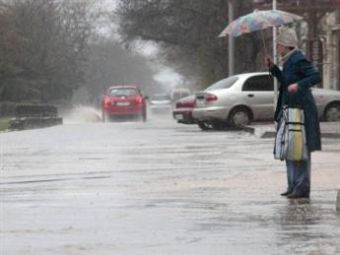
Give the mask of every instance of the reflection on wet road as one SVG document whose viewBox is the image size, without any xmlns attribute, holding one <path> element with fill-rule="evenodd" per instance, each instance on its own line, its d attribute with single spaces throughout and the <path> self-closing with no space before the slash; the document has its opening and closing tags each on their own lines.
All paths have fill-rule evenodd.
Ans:
<svg viewBox="0 0 340 255">
<path fill-rule="evenodd" d="M 340 254 L 340 216 L 335 210 L 336 193 L 340 186 L 340 140 L 324 140 L 324 151 L 313 154 L 313 186 L 310 200 L 288 200 L 277 195 L 285 189 L 284 164 L 272 159 L 272 139 L 264 139 L 242 132 L 202 132 L 195 126 L 178 125 L 172 119 L 152 119 L 146 123 L 131 122 L 121 123 L 75 123 L 44 129 L 0 134 L 1 150 L 1 165 L 0 254 L 92 254 L 146 255 L 155 254 L 193 254 L 198 255 L 215 254 L 271 254 Z"/>
</svg>

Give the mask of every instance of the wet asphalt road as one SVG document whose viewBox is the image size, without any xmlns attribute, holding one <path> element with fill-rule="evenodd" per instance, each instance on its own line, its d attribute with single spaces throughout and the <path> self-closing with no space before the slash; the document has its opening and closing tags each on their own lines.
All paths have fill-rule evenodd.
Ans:
<svg viewBox="0 0 340 255">
<path fill-rule="evenodd" d="M 74 123 L 50 128 L 0 134 L 0 168 L 1 172 L 0 189 L 1 200 L 0 215 L 0 255 L 94 254 L 143 255 L 157 254 L 172 255 L 281 254 L 300 254 L 317 255 L 340 254 L 340 215 L 335 210 L 336 191 L 340 189 L 340 139 L 324 139 L 324 151 L 313 154 L 312 177 L 312 192 L 310 200 L 288 200 L 277 195 L 286 188 L 284 164 L 272 159 L 272 139 L 263 139 L 241 131 L 225 132 L 201 132 L 197 127 L 177 124 L 169 118 L 158 119 L 154 118 L 146 123 Z"/>
</svg>

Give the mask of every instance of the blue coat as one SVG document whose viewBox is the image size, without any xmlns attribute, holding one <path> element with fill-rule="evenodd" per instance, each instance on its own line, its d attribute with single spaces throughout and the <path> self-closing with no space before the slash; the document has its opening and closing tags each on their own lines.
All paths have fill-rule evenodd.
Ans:
<svg viewBox="0 0 340 255">
<path fill-rule="evenodd" d="M 320 73 L 314 67 L 304 56 L 299 50 L 292 53 L 292 54 L 284 64 L 282 71 L 275 65 L 269 71 L 278 78 L 280 84 L 279 91 L 279 95 L 274 118 L 277 122 L 280 117 L 280 113 L 283 105 L 294 106 L 299 106 L 304 109 L 307 144 L 309 151 L 321 150 L 321 138 L 318 114 L 316 104 L 310 88 L 321 81 Z M 294 94 L 289 93 L 287 89 L 289 85 L 294 83 L 298 83 L 298 92 Z"/>
</svg>

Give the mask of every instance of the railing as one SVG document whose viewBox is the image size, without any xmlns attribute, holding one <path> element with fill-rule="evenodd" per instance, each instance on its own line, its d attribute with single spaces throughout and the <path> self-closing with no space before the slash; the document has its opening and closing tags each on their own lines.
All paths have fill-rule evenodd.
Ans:
<svg viewBox="0 0 340 255">
<path fill-rule="evenodd" d="M 15 107 L 14 114 L 14 118 L 10 122 L 10 128 L 17 130 L 37 128 L 47 127 L 62 124 L 62 118 L 58 117 L 58 112 L 56 106 L 46 105 L 19 105 Z"/>
</svg>

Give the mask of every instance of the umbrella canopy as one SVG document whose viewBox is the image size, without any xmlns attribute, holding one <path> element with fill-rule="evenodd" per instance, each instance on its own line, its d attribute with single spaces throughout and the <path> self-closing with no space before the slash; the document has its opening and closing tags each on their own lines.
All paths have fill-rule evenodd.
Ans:
<svg viewBox="0 0 340 255">
<path fill-rule="evenodd" d="M 256 31 L 276 26 L 284 25 L 295 21 L 299 21 L 303 19 L 301 16 L 287 12 L 282 11 L 278 10 L 270 10 L 260 11 L 256 10 L 249 14 L 242 16 L 238 18 L 232 22 L 220 33 L 219 37 L 223 37 L 229 35 L 235 37 L 239 36 L 246 33 L 250 33 Z"/>
</svg>

